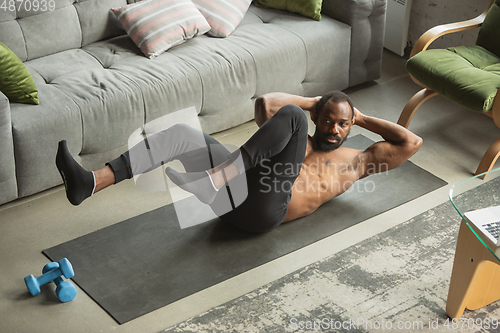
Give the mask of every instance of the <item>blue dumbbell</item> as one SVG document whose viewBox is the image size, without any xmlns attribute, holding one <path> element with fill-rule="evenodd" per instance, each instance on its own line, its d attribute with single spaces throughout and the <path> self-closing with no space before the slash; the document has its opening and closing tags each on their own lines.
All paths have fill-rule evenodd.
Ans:
<svg viewBox="0 0 500 333">
<path fill-rule="evenodd" d="M 68 302 L 72 300 L 76 297 L 77 291 L 76 287 L 69 281 L 64 281 L 60 276 L 53 281 L 56 285 L 56 294 L 61 302 Z M 43 275 L 44 274 L 51 270 L 59 267 L 59 264 L 55 262 L 52 262 L 45 265 L 42 271 Z"/>
<path fill-rule="evenodd" d="M 63 276 L 68 279 L 74 277 L 74 272 L 71 264 L 68 259 L 65 258 L 59 261 L 59 267 L 51 270 L 36 278 L 32 275 L 26 276 L 25 281 L 27 287 L 30 293 L 34 296 L 40 293 L 40 286 L 44 285 L 53 281 L 57 278 Z"/>
</svg>

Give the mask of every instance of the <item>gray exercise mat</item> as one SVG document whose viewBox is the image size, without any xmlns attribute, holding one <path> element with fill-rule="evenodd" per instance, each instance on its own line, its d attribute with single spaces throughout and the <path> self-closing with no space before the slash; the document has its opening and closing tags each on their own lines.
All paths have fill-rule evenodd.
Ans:
<svg viewBox="0 0 500 333">
<path fill-rule="evenodd" d="M 400 205 L 443 186 L 447 183 L 410 162 L 406 162 L 400 167 L 385 173 L 368 177 L 355 184 L 353 189 L 326 203 L 309 216 L 282 225 L 270 232 L 263 234 L 251 234 L 243 232 L 217 219 L 185 229 L 180 228 L 173 205 L 167 205 L 43 251 L 50 260 L 57 261 L 65 257 L 70 260 L 75 270 L 74 282 L 92 298 L 120 324 L 129 321 L 296 250 Z M 345 145 L 352 148 L 365 149 L 373 142 L 361 134 L 347 140 Z"/>
</svg>

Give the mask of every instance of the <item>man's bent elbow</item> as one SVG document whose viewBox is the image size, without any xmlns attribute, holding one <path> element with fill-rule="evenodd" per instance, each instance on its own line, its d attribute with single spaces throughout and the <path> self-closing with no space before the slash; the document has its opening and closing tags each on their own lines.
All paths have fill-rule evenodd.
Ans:
<svg viewBox="0 0 500 333">
<path fill-rule="evenodd" d="M 412 141 L 411 148 L 412 146 L 412 155 L 419 151 L 422 146 L 423 142 L 423 139 L 420 137 L 414 134 L 414 138 Z"/>
<path fill-rule="evenodd" d="M 255 103 L 254 114 L 255 121 L 259 127 L 266 121 L 266 104 L 265 97 L 261 96 L 256 99 Z"/>
<path fill-rule="evenodd" d="M 255 101 L 255 110 L 265 110 L 266 100 L 265 96 L 259 96 Z"/>
<path fill-rule="evenodd" d="M 258 97 L 255 102 L 254 116 L 255 120 L 256 123 L 259 127 L 269 119 L 272 115 L 269 110 L 269 101 L 266 97 L 265 95 Z"/>
</svg>

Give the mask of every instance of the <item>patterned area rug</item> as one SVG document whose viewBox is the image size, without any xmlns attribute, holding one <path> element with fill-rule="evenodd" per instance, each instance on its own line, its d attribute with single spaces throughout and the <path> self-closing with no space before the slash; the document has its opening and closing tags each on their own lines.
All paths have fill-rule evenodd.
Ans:
<svg viewBox="0 0 500 333">
<path fill-rule="evenodd" d="M 311 332 L 315 331 L 336 332 L 500 332 L 500 300 L 476 311 L 466 311 L 461 321 L 452 323 L 445 314 L 446 302 L 459 226 L 459 216 L 448 201 L 410 220 L 323 260 L 297 271 L 232 301 L 170 328 L 163 332 Z M 480 197 L 497 203 L 500 198 L 492 194 L 500 185 L 500 177 L 465 193 L 471 202 Z"/>
</svg>

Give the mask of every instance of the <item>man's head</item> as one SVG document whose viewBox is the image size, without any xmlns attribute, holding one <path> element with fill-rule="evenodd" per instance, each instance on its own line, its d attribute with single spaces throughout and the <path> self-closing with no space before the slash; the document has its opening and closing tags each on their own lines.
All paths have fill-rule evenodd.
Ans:
<svg viewBox="0 0 500 333">
<path fill-rule="evenodd" d="M 354 108 L 350 99 L 347 95 L 339 91 L 333 91 L 323 96 L 317 104 L 315 111 L 311 112 L 311 118 L 316 126 L 316 130 L 313 136 L 314 141 L 319 149 L 325 151 L 331 151 L 340 147 L 346 139 L 354 122 Z"/>
</svg>

